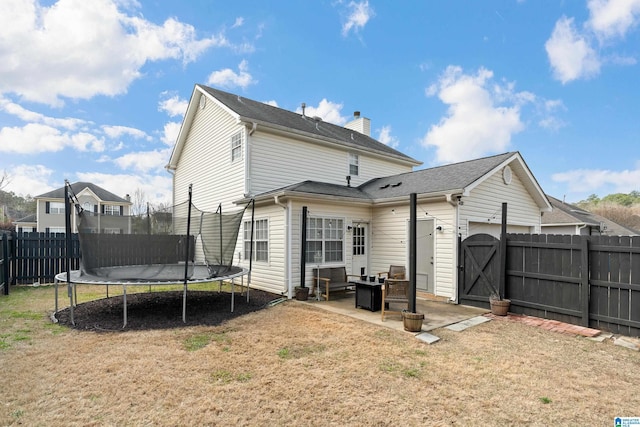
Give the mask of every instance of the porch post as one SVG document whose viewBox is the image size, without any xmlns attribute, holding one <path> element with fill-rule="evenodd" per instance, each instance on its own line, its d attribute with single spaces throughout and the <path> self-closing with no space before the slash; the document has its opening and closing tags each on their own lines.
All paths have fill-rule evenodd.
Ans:
<svg viewBox="0 0 640 427">
<path fill-rule="evenodd" d="M 409 311 L 412 313 L 416 313 L 416 288 L 417 270 L 416 266 L 417 258 L 417 246 L 416 242 L 417 238 L 416 234 L 417 230 L 417 217 L 416 213 L 417 203 L 417 197 L 416 193 L 410 193 L 410 209 L 409 238 L 410 243 L 409 254 L 410 259 L 409 262 L 409 278 L 410 282 L 409 289 Z"/>
<path fill-rule="evenodd" d="M 301 234 L 301 248 L 300 271 L 300 287 L 303 288 L 305 287 L 305 280 L 306 258 L 306 252 L 307 230 L 307 213 L 308 209 L 307 206 L 303 206 L 302 209 Z"/>
<path fill-rule="evenodd" d="M 502 206 L 501 231 L 500 242 L 500 261 L 499 284 L 499 298 L 506 298 L 505 291 L 506 293 L 506 272 L 507 264 L 506 266 L 507 252 L 507 237 L 506 239 L 507 231 L 507 203 L 503 201 Z"/>
</svg>

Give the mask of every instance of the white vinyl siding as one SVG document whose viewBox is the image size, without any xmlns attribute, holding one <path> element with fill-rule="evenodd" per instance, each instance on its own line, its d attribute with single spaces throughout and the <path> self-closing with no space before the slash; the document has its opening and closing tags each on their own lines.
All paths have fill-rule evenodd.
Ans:
<svg viewBox="0 0 640 427">
<path fill-rule="evenodd" d="M 280 135 L 263 132 L 259 128 L 250 138 L 250 193 L 257 194 L 303 181 L 309 180 L 343 185 L 347 185 L 345 169 L 339 165 L 345 165 L 345 160 L 349 152 L 346 148 L 321 145 L 314 143 L 296 140 Z M 387 157 L 376 157 L 367 153 L 359 153 L 358 176 L 352 176 L 351 186 L 357 186 L 371 179 L 378 177 L 408 172 L 412 170 L 411 166 L 397 162 Z"/>
<path fill-rule="evenodd" d="M 238 124 L 235 118 L 215 102 L 211 101 L 206 104 L 206 109 L 197 109 L 187 136 L 187 139 L 177 163 L 177 167 L 174 177 L 174 204 L 185 202 L 188 198 L 189 185 L 192 184 L 193 202 L 199 209 L 207 211 L 216 211 L 218 204 L 222 203 L 224 213 L 238 208 L 232 202 L 241 198 L 244 192 L 244 161 L 232 162 L 229 154 L 231 137 L 239 132 L 244 136 L 245 132 L 244 127 Z"/>
<path fill-rule="evenodd" d="M 502 170 L 495 173 L 471 191 L 469 197 L 463 197 L 464 204 L 460 208 L 460 229 L 463 239 L 470 235 L 469 224 L 478 224 L 491 225 L 500 227 L 502 219 L 502 202 L 507 202 L 507 219 L 508 229 L 516 230 L 515 226 L 521 226 L 528 227 L 528 232 L 539 233 L 541 217 L 540 210 L 522 183 L 518 175 L 514 171 L 511 184 L 506 185 L 502 178 Z M 484 230 L 493 229 L 489 227 Z"/>
</svg>

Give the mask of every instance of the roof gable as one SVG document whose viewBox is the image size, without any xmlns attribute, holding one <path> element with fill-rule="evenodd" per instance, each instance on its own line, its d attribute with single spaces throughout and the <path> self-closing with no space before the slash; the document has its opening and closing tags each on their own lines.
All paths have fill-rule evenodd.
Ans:
<svg viewBox="0 0 640 427">
<path fill-rule="evenodd" d="M 186 139 L 187 135 L 201 96 L 205 96 L 219 105 L 240 122 L 254 123 L 258 125 L 280 131 L 303 136 L 332 143 L 350 149 L 362 150 L 395 159 L 417 167 L 421 162 L 370 137 L 359 132 L 326 122 L 318 118 L 311 117 L 290 111 L 202 85 L 196 84 L 175 146 L 168 165 L 169 168 L 175 168 Z"/>
<path fill-rule="evenodd" d="M 78 182 L 70 184 L 72 192 L 77 195 L 87 190 L 93 193 L 100 201 L 107 202 L 115 202 L 125 204 L 131 204 L 131 202 L 106 190 L 99 186 L 89 182 Z M 63 187 L 57 189 L 40 195 L 35 197 L 37 199 L 59 199 L 64 200 L 65 192 Z"/>
</svg>

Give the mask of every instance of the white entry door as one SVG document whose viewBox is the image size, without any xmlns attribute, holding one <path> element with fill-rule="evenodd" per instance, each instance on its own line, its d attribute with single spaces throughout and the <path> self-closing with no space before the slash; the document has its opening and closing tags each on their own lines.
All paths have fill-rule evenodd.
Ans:
<svg viewBox="0 0 640 427">
<path fill-rule="evenodd" d="M 352 229 L 352 269 L 351 274 L 358 275 L 364 274 L 369 276 L 368 265 L 368 253 L 369 249 L 368 242 L 368 224 L 362 223 L 354 223 Z"/>
<path fill-rule="evenodd" d="M 416 227 L 416 286 L 417 290 L 434 293 L 434 220 L 418 220 Z"/>
</svg>

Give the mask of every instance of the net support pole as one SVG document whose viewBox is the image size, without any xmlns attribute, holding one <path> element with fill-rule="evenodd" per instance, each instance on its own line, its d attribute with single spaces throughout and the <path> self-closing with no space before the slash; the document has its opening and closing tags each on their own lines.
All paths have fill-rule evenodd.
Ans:
<svg viewBox="0 0 640 427">
<path fill-rule="evenodd" d="M 251 226 L 250 248 L 249 267 L 247 286 L 247 303 L 249 300 L 249 289 L 251 284 L 252 276 L 252 262 L 253 258 L 254 238 L 254 232 L 255 224 L 254 220 L 255 210 L 255 199 L 252 199 Z"/>
<path fill-rule="evenodd" d="M 186 323 L 186 311 L 187 289 L 188 276 L 189 258 L 190 236 L 190 231 L 192 200 L 192 185 L 190 183 L 188 193 L 189 198 L 188 207 L 187 230 L 186 236 L 187 242 L 186 241 L 185 256 L 184 285 L 183 294 L 183 323 Z"/>
<path fill-rule="evenodd" d="M 69 192 L 69 182 L 65 180 L 64 194 L 65 198 L 65 227 L 66 249 L 66 260 L 67 286 L 68 295 L 70 302 L 70 314 L 71 324 L 75 327 L 73 297 L 73 286 L 71 282 L 71 257 L 72 249 L 71 226 L 71 206 Z"/>
</svg>

